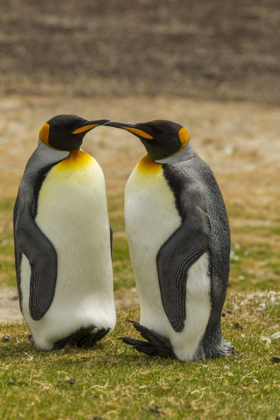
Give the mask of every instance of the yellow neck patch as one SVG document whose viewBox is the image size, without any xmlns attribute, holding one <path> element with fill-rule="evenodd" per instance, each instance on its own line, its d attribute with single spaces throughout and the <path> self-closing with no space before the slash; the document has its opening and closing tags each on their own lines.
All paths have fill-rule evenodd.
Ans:
<svg viewBox="0 0 280 420">
<path fill-rule="evenodd" d="M 146 155 L 141 159 L 136 168 L 137 172 L 139 172 L 147 174 L 155 174 L 159 173 L 162 169 L 162 166 L 152 160 Z"/>
<path fill-rule="evenodd" d="M 94 161 L 94 159 L 90 155 L 85 152 L 81 150 L 75 150 L 71 152 L 69 156 L 57 165 L 57 169 L 62 171 L 75 170 L 81 169 L 89 163 Z"/>
<path fill-rule="evenodd" d="M 49 144 L 49 133 L 50 127 L 48 123 L 45 123 L 41 128 L 41 129 L 39 133 L 39 137 L 40 139 L 46 146 L 51 147 Z"/>
</svg>

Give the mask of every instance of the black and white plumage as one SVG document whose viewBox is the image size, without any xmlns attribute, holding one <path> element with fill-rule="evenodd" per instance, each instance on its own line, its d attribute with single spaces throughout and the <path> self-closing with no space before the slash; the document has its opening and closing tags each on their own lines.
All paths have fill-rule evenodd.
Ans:
<svg viewBox="0 0 280 420">
<path fill-rule="evenodd" d="M 218 185 L 212 172 L 206 163 L 202 161 L 192 148 L 187 130 L 178 124 L 162 120 L 132 125 L 131 124 L 110 122 L 105 125 L 124 129 L 131 132 L 139 138 L 147 149 L 148 154 L 139 162 L 127 182 L 125 194 L 125 217 L 130 253 L 140 302 L 141 314 L 140 324 L 134 326 L 148 342 L 143 342 L 130 338 L 123 338 L 124 342 L 149 355 L 157 354 L 163 357 L 175 357 L 182 360 L 193 360 L 233 354 L 232 344 L 222 338 L 220 321 L 222 309 L 225 300 L 229 271 L 230 243 L 230 230 L 225 205 Z M 159 336 L 163 339 L 161 352 Z"/>
<path fill-rule="evenodd" d="M 80 149 L 85 134 L 96 126 L 104 124 L 107 120 L 88 121 L 72 115 L 61 115 L 53 118 L 42 126 L 39 136 L 39 144 L 27 164 L 20 186 L 14 210 L 14 233 L 17 280 L 22 313 L 32 332 L 32 340 L 38 349 L 47 350 L 62 348 L 68 343 L 86 346 L 91 346 L 101 339 L 108 331 L 114 328 L 116 320 L 113 292 L 113 283 L 110 235 L 104 176 L 102 170 L 94 158 Z"/>
</svg>

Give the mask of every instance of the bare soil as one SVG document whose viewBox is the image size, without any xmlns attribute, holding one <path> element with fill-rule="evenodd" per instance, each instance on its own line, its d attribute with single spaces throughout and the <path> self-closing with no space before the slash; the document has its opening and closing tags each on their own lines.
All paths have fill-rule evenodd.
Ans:
<svg viewBox="0 0 280 420">
<path fill-rule="evenodd" d="M 170 95 L 221 100 L 246 100 L 280 104 L 280 62 L 279 58 L 280 42 L 279 32 L 280 20 L 279 2 L 275 0 L 204 1 L 190 0 L 133 0 L 104 0 L 100 1 L 84 0 L 24 0 L 1 1 L 0 30 L 0 94 L 18 94 L 87 96 Z"/>
</svg>

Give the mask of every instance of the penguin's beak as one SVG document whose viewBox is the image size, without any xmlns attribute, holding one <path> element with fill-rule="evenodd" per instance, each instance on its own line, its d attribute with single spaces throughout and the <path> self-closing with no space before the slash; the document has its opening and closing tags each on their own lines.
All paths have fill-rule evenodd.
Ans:
<svg viewBox="0 0 280 420">
<path fill-rule="evenodd" d="M 87 132 L 98 126 L 104 125 L 106 123 L 110 121 L 107 119 L 102 119 L 104 120 L 99 120 L 85 121 L 85 123 L 80 127 L 72 132 L 72 134 L 79 134 L 85 132 Z"/>
<path fill-rule="evenodd" d="M 141 128 L 141 124 L 127 124 L 129 123 L 114 122 L 110 121 L 106 123 L 105 122 L 104 126 L 109 126 L 126 130 L 130 132 L 138 137 L 146 139 L 153 139 L 153 137 L 149 134 L 143 130 Z"/>
</svg>

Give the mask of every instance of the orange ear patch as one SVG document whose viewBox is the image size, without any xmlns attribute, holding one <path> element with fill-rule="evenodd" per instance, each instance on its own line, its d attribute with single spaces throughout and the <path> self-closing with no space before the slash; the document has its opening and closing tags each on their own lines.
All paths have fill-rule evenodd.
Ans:
<svg viewBox="0 0 280 420">
<path fill-rule="evenodd" d="M 92 129 L 99 125 L 100 124 L 94 124 L 92 125 L 87 125 L 79 128 L 72 132 L 72 134 L 78 134 Z"/>
<path fill-rule="evenodd" d="M 48 123 L 45 123 L 41 128 L 40 132 L 39 133 L 39 137 L 42 142 L 49 147 L 49 133 L 50 127 Z"/>
<path fill-rule="evenodd" d="M 134 134 L 142 137 L 148 139 L 153 139 L 153 137 L 147 133 L 141 130 L 129 127 L 127 127 L 123 126 L 122 128 Z"/>
<path fill-rule="evenodd" d="M 188 132 L 185 128 L 181 128 L 179 131 L 179 136 L 181 143 L 181 147 L 177 153 L 181 151 L 188 143 L 190 139 L 189 133 Z"/>
</svg>

